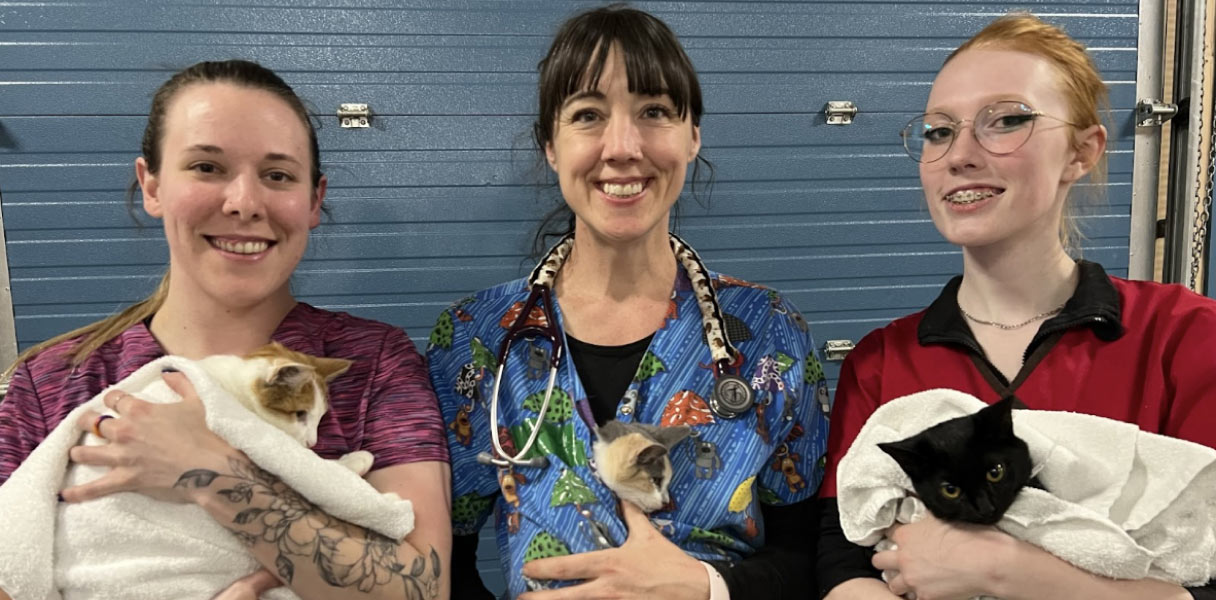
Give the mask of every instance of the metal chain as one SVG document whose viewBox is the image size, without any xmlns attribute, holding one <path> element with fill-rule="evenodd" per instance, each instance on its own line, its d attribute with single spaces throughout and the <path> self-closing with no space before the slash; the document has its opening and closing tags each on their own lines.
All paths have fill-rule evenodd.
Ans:
<svg viewBox="0 0 1216 600">
<path fill-rule="evenodd" d="M 1212 135 L 1209 142 L 1209 153 L 1206 177 L 1206 194 L 1195 206 L 1195 224 L 1193 229 L 1189 286 L 1191 290 L 1200 291 L 1197 284 L 1202 261 L 1203 249 L 1211 219 L 1211 213 L 1213 201 L 1213 188 L 1216 183 L 1216 110 L 1213 110 Z M 1205 279 L 1205 288 L 1210 289 L 1215 289 L 1216 283 Z M 1212 256 L 1210 247 L 1208 260 L 1214 260 Z"/>
<path fill-rule="evenodd" d="M 1015 324 L 1007 324 L 994 321 L 984 320 L 976 317 L 968 313 L 959 303 L 958 307 L 960 312 L 968 319 L 978 324 L 996 327 L 1003 330 L 1014 330 L 1019 329 L 1033 322 L 1052 316 L 1061 312 L 1067 304 L 1062 304 L 1048 311 L 1043 312 L 1033 316 L 1022 322 Z"/>
<path fill-rule="evenodd" d="M 1210 223 L 1213 198 L 1213 175 L 1216 170 L 1216 110 L 1214 110 L 1212 123 L 1214 126 L 1209 137 L 1209 155 L 1206 175 L 1207 181 L 1206 194 L 1195 203 L 1191 245 L 1191 261 L 1189 277 L 1189 288 L 1199 293 L 1198 280 L 1202 262 L 1204 246 Z M 1198 102 L 1201 112 L 1204 105 L 1204 87 L 1200 86 Z M 1196 172 L 1197 184 L 1202 184 L 1202 177 L 1206 174 Z M 1206 33 L 1202 33 L 1199 38 L 1200 47 L 1206 37 Z M 1205 281 L 1205 285 L 1211 289 L 1213 282 Z"/>
</svg>

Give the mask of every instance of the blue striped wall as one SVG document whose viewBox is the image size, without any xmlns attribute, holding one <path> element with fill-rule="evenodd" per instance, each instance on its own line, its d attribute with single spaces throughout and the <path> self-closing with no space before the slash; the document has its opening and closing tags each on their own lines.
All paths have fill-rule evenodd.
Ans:
<svg viewBox="0 0 1216 600">
<path fill-rule="evenodd" d="M 321 227 L 294 283 L 301 299 L 400 324 L 416 335 L 424 334 L 441 305 L 456 297 L 520 273 L 527 232 L 552 196 L 526 185 L 536 180 L 526 135 L 534 102 L 534 68 L 559 20 L 588 2 L 348 2 L 295 2 L 292 7 L 239 8 L 206 1 L 167 7 L 136 2 L 46 3 L 0 7 L 0 125 L 0 178 L 19 343 L 22 347 L 109 313 L 145 293 L 166 256 L 157 228 L 135 229 L 121 206 L 150 93 L 173 70 L 202 58 L 254 58 L 281 72 L 319 112 L 333 220 Z M 706 155 L 718 165 L 718 181 L 707 209 L 687 201 L 679 229 L 716 269 L 776 286 L 788 293 L 813 322 L 818 338 L 857 338 L 869 329 L 927 304 L 943 279 L 960 269 L 957 253 L 939 239 L 921 206 L 914 165 L 901 154 L 895 134 L 907 115 L 922 106 L 933 73 L 948 50 L 1008 7 L 996 4 L 891 2 L 663 2 L 639 4 L 667 20 L 681 35 L 703 79 L 709 113 L 703 124 Z M 1080 3 L 1030 2 L 1090 45 L 1113 89 L 1116 131 L 1108 203 L 1087 216 L 1091 256 L 1125 272 L 1131 165 L 1127 120 L 1134 101 L 1136 1 Z M 343 101 L 368 101 L 377 115 L 373 130 L 341 130 L 331 113 Z M 816 113 L 831 99 L 855 100 L 863 112 L 852 126 L 827 126 Z"/>
<path fill-rule="evenodd" d="M 252 8 L 216 1 L 168 2 L 0 3 L 0 178 L 18 343 L 22 347 L 104 316 L 147 294 L 167 261 L 160 230 L 135 227 L 122 206 L 151 93 L 171 72 L 199 60 L 239 57 L 257 60 L 281 73 L 316 109 L 333 218 L 318 229 L 293 282 L 296 293 L 307 302 L 395 323 L 422 340 L 443 305 L 476 289 L 519 275 L 530 267 L 522 260 L 535 219 L 553 202 L 552 190 L 538 190 L 527 134 L 534 105 L 535 67 L 559 21 L 590 2 L 455 0 L 267 0 Z M 932 76 L 947 53 L 992 18 L 1012 8 L 1032 8 L 1089 44 L 1114 93 L 1108 197 L 1083 217 L 1089 240 L 1085 255 L 1124 275 L 1127 267 L 1138 0 L 939 2 L 862 0 L 850 2 L 639 2 L 677 30 L 701 75 L 708 113 L 703 122 L 704 154 L 717 165 L 717 183 L 707 206 L 686 199 L 678 228 L 714 269 L 781 288 L 804 312 L 819 340 L 852 339 L 927 304 L 961 264 L 958 252 L 939 238 L 923 206 L 914 164 L 903 155 L 896 132 L 924 103 Z M 372 130 L 342 130 L 333 114 L 341 102 L 369 102 L 376 116 Z M 828 126 L 819 114 L 827 100 L 854 100 L 862 111 L 851 126 Z"/>
</svg>

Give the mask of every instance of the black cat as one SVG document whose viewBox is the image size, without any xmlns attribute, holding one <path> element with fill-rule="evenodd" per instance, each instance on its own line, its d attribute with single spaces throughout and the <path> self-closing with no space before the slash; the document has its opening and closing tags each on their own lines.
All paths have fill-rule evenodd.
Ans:
<svg viewBox="0 0 1216 600">
<path fill-rule="evenodd" d="M 918 496 L 932 514 L 943 521 L 962 522 L 990 525 L 999 521 L 1024 486 L 1042 487 L 1031 477 L 1032 465 L 1027 444 L 1014 434 L 1012 423 L 1013 397 L 1008 397 L 972 414 L 944 421 L 902 441 L 878 444 L 879 448 L 894 458 L 911 480 Z"/>
</svg>

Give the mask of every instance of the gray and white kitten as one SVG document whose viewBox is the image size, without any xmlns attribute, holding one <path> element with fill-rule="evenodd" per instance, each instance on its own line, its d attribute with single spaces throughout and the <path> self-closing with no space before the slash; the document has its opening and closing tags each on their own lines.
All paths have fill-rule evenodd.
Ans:
<svg viewBox="0 0 1216 600">
<path fill-rule="evenodd" d="M 597 428 L 597 437 L 592 448 L 598 474 L 603 483 L 621 499 L 636 504 L 645 514 L 656 511 L 669 502 L 668 487 L 672 477 L 672 468 L 669 456 L 671 448 L 690 435 L 692 429 L 686 426 L 661 427 L 637 423 L 610 421 Z"/>
</svg>

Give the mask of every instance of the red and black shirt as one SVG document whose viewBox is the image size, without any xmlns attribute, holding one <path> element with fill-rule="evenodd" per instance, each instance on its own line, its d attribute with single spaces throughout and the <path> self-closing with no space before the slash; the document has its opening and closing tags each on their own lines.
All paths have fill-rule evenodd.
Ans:
<svg viewBox="0 0 1216 600">
<path fill-rule="evenodd" d="M 1216 448 L 1216 302 L 1178 286 L 1110 277 L 1097 263 L 1079 261 L 1080 276 L 1077 288 L 1059 315 L 1044 321 L 1024 354 L 1024 365 L 1013 381 L 1008 381 L 985 356 L 958 307 L 957 294 L 963 277 L 954 277 L 928 309 L 900 319 L 865 336 L 844 362 L 832 409 L 826 473 L 819 495 L 826 499 L 820 534 L 819 579 L 822 594 L 849 578 L 878 575 L 869 565 L 869 550 L 850 544 L 840 531 L 835 502 L 837 465 L 870 415 L 882 404 L 899 397 L 934 388 L 957 389 L 991 403 L 1011 395 L 1032 409 L 1069 411 L 1106 417 L 1138 425 L 1142 430 L 1184 439 Z"/>
</svg>

